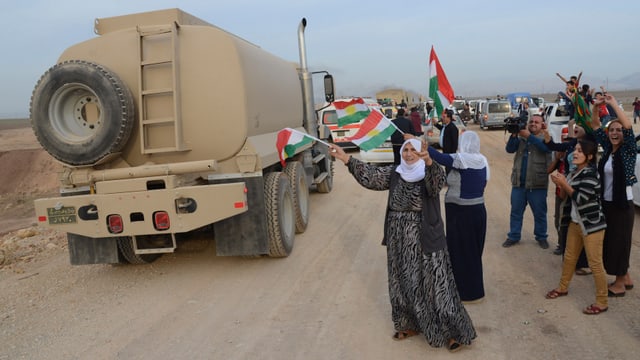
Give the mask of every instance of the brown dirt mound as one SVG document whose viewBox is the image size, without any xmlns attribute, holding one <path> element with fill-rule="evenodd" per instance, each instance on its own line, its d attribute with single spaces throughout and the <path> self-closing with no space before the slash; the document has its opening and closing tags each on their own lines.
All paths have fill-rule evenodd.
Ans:
<svg viewBox="0 0 640 360">
<path fill-rule="evenodd" d="M 23 150 L 0 152 L 0 168 L 3 170 L 0 173 L 0 194 L 15 193 L 31 194 L 36 193 L 47 193 L 55 190 L 59 187 L 58 174 L 62 169 L 61 165 L 56 162 L 48 153 L 40 149 L 31 149 L 29 150 Z"/>
<path fill-rule="evenodd" d="M 41 149 L 28 149 L 0 152 L 0 201 L 0 234 L 27 226 L 35 222 L 33 202 L 37 198 L 57 194 L 59 187 L 58 179 L 62 166 L 58 163 L 47 153 Z"/>
</svg>

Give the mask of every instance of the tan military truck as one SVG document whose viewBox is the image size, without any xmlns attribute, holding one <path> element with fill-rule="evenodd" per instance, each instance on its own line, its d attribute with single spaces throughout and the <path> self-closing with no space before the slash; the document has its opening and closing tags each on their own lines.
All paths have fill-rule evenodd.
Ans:
<svg viewBox="0 0 640 360">
<path fill-rule="evenodd" d="M 317 136 L 331 133 L 318 127 L 313 99 L 312 73 L 307 70 L 304 34 L 307 21 L 303 18 L 298 28 L 300 64 L 289 62 L 270 54 L 253 44 L 178 9 L 170 9 L 95 20 L 95 33 L 100 36 L 69 47 L 35 85 L 30 105 L 31 123 L 38 140 L 49 153 L 65 166 L 60 176 L 61 192 L 59 197 L 35 200 L 35 209 L 39 224 L 67 232 L 71 264 L 118 263 L 149 263 L 164 253 L 174 252 L 180 239 L 195 234 L 215 241 L 217 255 L 285 257 L 292 251 L 295 233 L 304 231 L 309 220 L 309 189 L 325 193 L 332 190 L 333 164 L 326 145 L 314 143 L 302 149 L 282 166 L 275 146 L 277 133 L 286 126 Z M 328 73 L 324 79 L 326 101 L 333 101 L 333 79 Z"/>
</svg>

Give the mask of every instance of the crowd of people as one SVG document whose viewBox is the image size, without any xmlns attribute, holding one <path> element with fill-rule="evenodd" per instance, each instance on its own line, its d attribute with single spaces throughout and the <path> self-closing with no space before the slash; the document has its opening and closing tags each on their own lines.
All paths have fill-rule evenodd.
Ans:
<svg viewBox="0 0 640 360">
<path fill-rule="evenodd" d="M 456 126 L 449 126 L 454 113 L 447 108 L 441 113 L 440 151 L 428 145 L 401 108 L 394 122 L 398 130 L 393 136 L 394 164 L 378 166 L 365 163 L 348 155 L 338 146 L 330 145 L 334 157 L 344 163 L 355 180 L 366 189 L 388 191 L 382 244 L 386 246 L 389 295 L 394 332 L 392 338 L 399 341 L 422 333 L 430 345 L 456 351 L 472 342 L 478 336 L 464 305 L 482 302 L 485 297 L 482 257 L 486 240 L 487 222 L 484 192 L 491 175 L 488 161 L 480 151 L 480 138 L 476 132 L 468 130 L 459 134 Z M 631 186 L 637 181 L 635 176 L 636 146 L 631 121 L 617 105 L 616 99 L 604 90 L 594 93 L 587 84 L 579 87 L 580 75 L 567 80 L 557 74 L 566 83 L 566 89 L 557 95 L 565 100 L 571 119 L 568 139 L 552 139 L 547 130 L 543 113 L 527 114 L 527 126 L 510 135 L 505 148 L 507 153 L 514 154 L 512 166 L 509 229 L 502 246 L 509 249 L 521 241 L 524 212 L 529 205 L 534 217 L 534 237 L 542 249 L 548 249 L 547 196 L 549 182 L 555 185 L 554 225 L 558 236 L 558 246 L 553 253 L 564 257 L 559 284 L 544 295 L 549 300 L 568 295 L 572 275 L 593 275 L 596 299 L 582 310 L 584 314 L 595 315 L 608 311 L 608 297 L 621 297 L 635 286 L 628 271 L 634 215 Z M 577 93 L 589 108 L 591 119 L 578 125 L 574 118 L 581 105 L 575 104 Z M 446 187 L 444 202 L 446 222 L 442 219 L 439 193 Z M 640 101 L 635 98 L 634 121 L 640 116 Z M 615 276 L 615 280 L 608 285 L 606 275 Z M 604 150 L 598 156 L 598 145 Z"/>
<path fill-rule="evenodd" d="M 632 185 L 637 182 L 635 171 L 637 151 L 631 122 L 618 104 L 617 100 L 602 87 L 600 92 L 595 92 L 586 84 L 578 86 L 582 73 L 567 80 L 559 74 L 566 86 L 565 90 L 558 93 L 558 98 L 563 99 L 570 118 L 569 135 L 566 139 L 552 139 L 545 129 L 542 115 L 531 116 L 527 128 L 511 136 L 506 146 L 506 152 L 515 154 L 511 177 L 512 182 L 510 228 L 503 246 L 510 247 L 518 243 L 521 234 L 522 218 L 526 205 L 530 205 L 534 218 L 534 235 L 541 248 L 548 249 L 547 232 L 547 187 L 549 179 L 556 185 L 554 223 L 558 236 L 558 246 L 553 253 L 564 256 L 560 284 L 545 295 L 549 300 L 568 295 L 568 287 L 573 275 L 593 275 L 596 291 L 595 301 L 582 310 L 585 314 L 596 315 L 608 310 L 608 297 L 621 297 L 634 286 L 629 273 L 629 262 L 635 213 L 633 202 Z M 606 275 L 615 276 L 615 280 L 607 285 Z M 603 149 L 602 155 L 598 161 L 598 145 Z M 640 102 L 634 100 L 634 120 L 636 103 L 640 109 Z"/>
</svg>

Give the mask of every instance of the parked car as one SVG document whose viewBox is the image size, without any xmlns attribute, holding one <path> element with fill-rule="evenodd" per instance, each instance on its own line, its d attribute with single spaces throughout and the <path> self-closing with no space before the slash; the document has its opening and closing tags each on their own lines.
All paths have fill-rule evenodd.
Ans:
<svg viewBox="0 0 640 360">
<path fill-rule="evenodd" d="M 471 114 L 474 121 L 475 123 L 476 109 L 476 104 L 481 100 L 471 100 L 467 103 L 469 104 Z"/>
<path fill-rule="evenodd" d="M 550 134 L 555 142 L 561 142 L 568 134 L 569 113 L 565 106 L 564 102 L 560 102 L 558 103 L 547 103 L 545 111 L 545 123 Z"/>
<path fill-rule="evenodd" d="M 466 102 L 464 99 L 456 99 L 451 103 L 451 107 L 455 108 L 455 109 L 458 113 L 462 111 Z"/>
<path fill-rule="evenodd" d="M 529 105 L 529 113 L 532 114 L 539 112 L 537 103 L 533 101 L 533 99 L 530 94 L 531 93 L 525 92 L 513 92 L 515 93 L 510 93 L 505 96 L 506 100 L 510 101 L 512 111 L 517 113 L 520 107 L 523 102 L 527 102 Z"/>
<path fill-rule="evenodd" d="M 423 130 L 425 139 L 429 145 L 435 148 L 440 148 L 439 142 L 440 138 L 440 131 L 437 127 L 432 125 L 433 121 L 429 124 L 423 124 Z M 466 126 L 462 121 L 457 113 L 454 113 L 453 120 L 452 122 L 457 126 L 460 134 L 466 130 Z"/>
<path fill-rule="evenodd" d="M 334 104 L 331 103 L 318 110 L 318 115 L 319 125 L 326 125 L 331 132 L 332 141 L 336 144 L 346 149 L 354 149 L 358 147 L 347 139 L 355 134 L 360 128 L 361 122 L 357 123 L 348 124 L 341 127 L 337 125 L 338 118 Z M 383 108 L 375 99 L 365 97 L 362 98 L 369 108 L 381 110 Z M 354 99 L 350 97 L 348 98 L 342 98 L 337 100 L 350 100 Z"/>
<path fill-rule="evenodd" d="M 512 111 L 510 102 L 506 100 L 489 100 L 482 104 L 480 118 L 480 127 L 484 130 L 491 128 L 504 128 L 506 124 L 504 120 L 512 115 Z"/>
<path fill-rule="evenodd" d="M 384 164 L 393 163 L 394 159 L 392 144 L 389 137 L 383 144 L 378 147 L 371 150 L 367 151 L 360 150 L 360 159 L 365 162 L 375 164 Z"/>
<path fill-rule="evenodd" d="M 475 110 L 474 113 L 474 123 L 479 124 L 480 124 L 481 111 L 483 104 L 487 102 L 489 100 L 477 100 L 474 105 Z"/>
<path fill-rule="evenodd" d="M 533 97 L 531 98 L 533 102 L 539 109 L 543 109 L 545 106 L 545 101 L 543 97 Z"/>
<path fill-rule="evenodd" d="M 392 119 L 396 118 L 397 114 L 397 108 L 394 106 L 383 106 L 381 109 L 381 111 L 387 118 Z"/>
</svg>

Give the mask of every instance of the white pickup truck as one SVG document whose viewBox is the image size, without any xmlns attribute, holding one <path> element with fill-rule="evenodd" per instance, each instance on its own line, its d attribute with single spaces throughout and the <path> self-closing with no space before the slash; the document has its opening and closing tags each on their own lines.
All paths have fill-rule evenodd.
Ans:
<svg viewBox="0 0 640 360">
<path fill-rule="evenodd" d="M 545 122 L 548 130 L 554 141 L 555 142 L 560 142 L 567 137 L 568 133 L 569 112 L 567 110 L 563 101 L 558 103 L 547 103 L 545 110 Z"/>
</svg>

